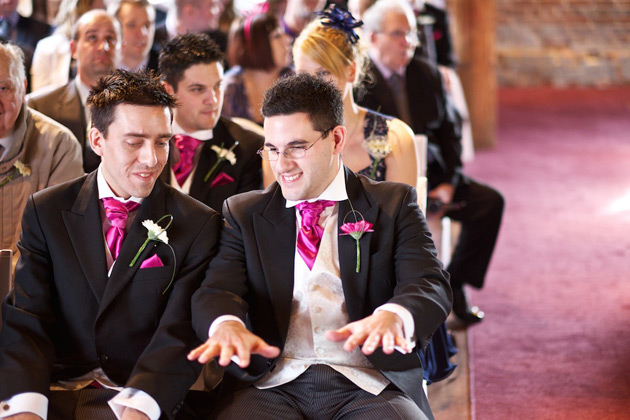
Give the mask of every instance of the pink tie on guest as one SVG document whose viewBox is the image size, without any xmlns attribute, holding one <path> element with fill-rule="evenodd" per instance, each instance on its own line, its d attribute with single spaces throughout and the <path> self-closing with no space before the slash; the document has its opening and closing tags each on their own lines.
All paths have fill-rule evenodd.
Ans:
<svg viewBox="0 0 630 420">
<path fill-rule="evenodd" d="M 106 216 L 112 225 L 108 230 L 106 234 L 106 242 L 112 256 L 113 260 L 117 260 L 124 239 L 126 235 L 126 222 L 129 212 L 137 209 L 141 204 L 132 201 L 124 203 L 114 198 L 103 198 L 102 200 L 105 210 Z"/>
<path fill-rule="evenodd" d="M 318 225 L 319 217 L 326 207 L 334 206 L 335 202 L 326 200 L 320 200 L 313 202 L 304 202 L 300 203 L 296 206 L 300 213 L 301 217 L 301 227 L 298 233 L 297 242 L 297 250 L 311 271 L 316 259 L 321 239 L 323 232 L 323 228 Z"/>
<path fill-rule="evenodd" d="M 180 186 L 182 186 L 193 169 L 193 161 L 195 152 L 197 148 L 203 142 L 192 137 L 185 135 L 174 135 L 175 145 L 179 151 L 180 155 L 180 159 L 179 162 L 173 165 L 173 171 Z"/>
</svg>

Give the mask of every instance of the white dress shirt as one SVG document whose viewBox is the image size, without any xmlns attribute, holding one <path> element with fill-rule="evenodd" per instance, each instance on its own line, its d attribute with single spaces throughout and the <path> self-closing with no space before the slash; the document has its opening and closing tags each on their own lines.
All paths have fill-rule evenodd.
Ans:
<svg viewBox="0 0 630 420">
<path fill-rule="evenodd" d="M 125 407 L 134 408 L 144 413 L 152 420 L 159 420 L 161 409 L 155 400 L 148 394 L 140 390 L 132 388 L 125 388 L 118 386 L 108 378 L 103 369 L 99 367 L 81 376 L 68 380 L 53 382 L 50 387 L 50 391 L 77 391 L 89 386 L 94 380 L 105 388 L 120 391 L 109 403 L 117 418 L 121 418 Z M 47 420 L 48 400 L 44 395 L 32 392 L 18 394 L 7 400 L 5 405 L 11 408 L 7 410 L 0 410 L 0 418 L 4 418 L 15 414 L 29 412 L 40 416 L 43 420 Z M 124 200 L 116 196 L 107 183 L 102 172 L 100 165 L 97 171 L 97 183 L 99 199 L 113 197 L 122 202 L 133 201 L 141 204 L 142 199 L 134 197 Z M 105 209 L 100 205 L 104 240 L 109 274 L 114 262 L 105 240 L 105 235 L 111 224 L 105 215 Z M 127 230 L 136 214 L 131 213 L 126 222 Z"/>
<path fill-rule="evenodd" d="M 368 360 L 358 348 L 351 352 L 343 351 L 343 344 L 330 341 L 325 338 L 326 331 L 340 328 L 350 322 L 346 309 L 345 300 L 339 268 L 338 240 L 338 204 L 325 209 L 320 217 L 319 223 L 324 229 L 317 257 L 311 271 L 296 250 L 294 257 L 294 284 L 292 308 L 287 339 L 283 352 L 277 362 L 276 368 L 255 384 L 258 389 L 266 389 L 287 383 L 298 377 L 312 364 L 326 364 L 345 376 L 359 387 L 377 396 L 390 382 L 378 370 L 374 369 Z M 298 201 L 287 200 L 287 208 L 293 207 L 303 201 L 329 200 L 338 202 L 348 199 L 345 182 L 345 171 L 341 164 L 337 174 L 323 193 L 315 199 Z M 402 319 L 405 338 L 412 349 L 415 330 L 413 319 L 408 310 L 397 304 L 384 304 L 374 311 L 387 310 L 398 314 Z M 239 319 L 228 315 L 217 318 L 210 327 L 210 337 L 221 322 Z M 301 216 L 296 208 L 296 234 L 301 226 Z"/>
</svg>

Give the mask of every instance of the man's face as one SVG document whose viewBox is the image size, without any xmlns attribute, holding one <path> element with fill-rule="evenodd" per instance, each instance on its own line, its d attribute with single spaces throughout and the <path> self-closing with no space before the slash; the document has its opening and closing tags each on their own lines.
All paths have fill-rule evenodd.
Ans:
<svg viewBox="0 0 630 420">
<path fill-rule="evenodd" d="M 175 110 L 175 119 L 178 125 L 188 133 L 192 133 L 199 130 L 206 130 L 214 128 L 220 116 L 223 102 L 224 90 L 222 86 L 223 76 L 223 65 L 217 62 L 206 64 L 202 63 L 191 66 L 184 72 L 183 79 L 179 82 L 176 90 L 166 82 L 165 85 L 166 89 L 177 97 L 179 105 Z"/>
<path fill-rule="evenodd" d="M 9 63 L 2 57 L 0 57 L 0 89 L 0 138 L 5 137 L 10 134 L 20 112 L 24 98 L 25 86 L 15 86 L 15 80 L 11 78 L 9 71 Z"/>
<path fill-rule="evenodd" d="M 370 34 L 370 50 L 382 63 L 392 71 L 396 71 L 407 66 L 413 57 L 415 49 L 417 45 L 417 33 L 415 24 L 410 23 L 405 14 L 391 11 L 386 14 L 380 31 L 375 33 Z"/>
<path fill-rule="evenodd" d="M 155 22 L 154 17 L 155 13 L 147 8 L 136 4 L 126 3 L 121 6 L 118 16 L 122 31 L 122 49 L 123 61 L 135 62 L 144 60 L 148 55 L 153 42 L 155 31 Z"/>
<path fill-rule="evenodd" d="M 287 199 L 292 200 L 312 199 L 320 195 L 333 180 L 339 169 L 340 161 L 339 157 L 345 141 L 345 129 L 340 126 L 333 128 L 322 138 L 322 132 L 314 130 L 311 121 L 306 113 L 294 113 L 296 114 L 274 116 L 266 118 L 264 122 L 265 148 L 280 151 L 278 160 L 269 162 L 273 173 L 281 188 L 283 196 Z M 285 158 L 282 153 L 290 147 L 309 148 L 303 158 L 295 160 Z"/>
<path fill-rule="evenodd" d="M 224 7 L 222 2 L 218 0 L 199 0 L 198 6 L 190 5 L 185 9 L 183 17 L 185 26 L 189 32 L 199 32 L 219 29 L 219 19 Z"/>
<path fill-rule="evenodd" d="M 101 166 L 106 181 L 116 195 L 126 199 L 132 196 L 140 198 L 147 197 L 151 192 L 157 179 L 165 165 L 169 150 L 169 140 L 172 135 L 170 113 L 168 108 L 159 106 L 142 106 L 130 104 L 120 104 L 116 106 L 114 118 L 108 129 L 108 133 L 106 137 L 96 128 L 91 129 L 89 135 L 91 146 L 95 153 L 101 157 Z"/>
<path fill-rule="evenodd" d="M 115 28 L 113 18 L 108 16 L 99 14 L 94 16 L 78 28 L 78 39 L 71 41 L 71 48 L 73 56 L 77 61 L 78 65 L 78 73 L 84 83 L 91 85 L 95 84 L 98 79 L 108 74 L 117 67 L 120 54 L 120 45 L 117 32 Z"/>
</svg>

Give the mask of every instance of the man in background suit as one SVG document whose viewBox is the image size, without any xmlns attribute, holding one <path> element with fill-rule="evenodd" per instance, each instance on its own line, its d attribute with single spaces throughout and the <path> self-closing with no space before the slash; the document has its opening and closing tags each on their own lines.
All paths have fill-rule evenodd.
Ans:
<svg viewBox="0 0 630 420">
<path fill-rule="evenodd" d="M 446 96 L 438 68 L 423 59 L 413 58 L 417 42 L 416 19 L 408 3 L 403 0 L 379 0 L 363 14 L 365 36 L 369 44 L 369 52 L 374 83 L 365 87 L 365 92 L 357 92 L 358 104 L 399 118 L 409 124 L 416 134 L 426 134 L 429 142 L 428 177 L 428 198 L 436 200 L 441 209 L 437 211 L 437 218 L 444 215 L 462 223 L 462 230 L 448 270 L 451 275 L 451 286 L 453 290 L 453 313 L 466 324 L 480 322 L 485 314 L 476 307 L 469 308 L 463 288 L 464 282 L 481 289 L 495 245 L 501 221 L 504 204 L 502 196 L 493 188 L 476 182 L 462 174 L 461 145 L 461 119 Z"/>
<path fill-rule="evenodd" d="M 79 141 L 83 151 L 84 172 L 91 172 L 99 166 L 100 158 L 90 149 L 86 134 L 88 130 L 90 118 L 86 105 L 87 98 L 91 87 L 95 85 L 100 78 L 109 74 L 118 66 L 120 58 L 120 25 L 115 19 L 102 9 L 90 11 L 81 16 L 74 27 L 70 46 L 73 57 L 77 62 L 77 77 L 65 85 L 51 91 L 47 90 L 29 95 L 28 104 L 31 108 L 35 109 L 52 118 L 70 129 Z"/>
<path fill-rule="evenodd" d="M 223 54 L 207 35 L 191 33 L 177 37 L 168 43 L 160 53 L 160 71 L 167 91 L 176 96 L 179 105 L 175 110 L 173 128 L 174 136 L 171 146 L 171 157 L 161 179 L 220 212 L 225 199 L 235 194 L 262 188 L 262 164 L 256 152 L 263 144 L 262 136 L 246 129 L 229 119 L 220 117 L 224 94 L 223 79 Z"/>
<path fill-rule="evenodd" d="M 35 48 L 39 40 L 49 35 L 51 28 L 47 23 L 41 22 L 32 18 L 21 16 L 17 11 L 18 0 L 3 0 L 0 4 L 0 41 L 7 42 L 13 42 L 21 48 L 24 53 L 24 63 L 27 70 L 27 93 L 31 91 L 30 82 L 30 69 Z"/>
<path fill-rule="evenodd" d="M 259 153 L 270 165 L 276 179 L 265 191 L 254 191 L 229 198 L 224 205 L 225 224 L 217 257 L 211 263 L 202 286 L 193 297 L 193 323 L 199 337 L 209 339 L 188 356 L 204 363 L 217 356 L 219 365 L 229 367 L 223 381 L 216 418 L 249 418 L 266 419 L 289 418 L 323 419 L 342 418 L 383 419 L 433 419 L 422 385 L 422 365 L 414 346 L 424 347 L 433 333 L 449 314 L 451 297 L 447 274 L 440 265 L 413 188 L 403 183 L 375 183 L 346 169 L 340 160 L 346 137 L 341 93 L 333 83 L 304 73 L 279 80 L 266 94 L 263 104 L 265 147 Z M 362 238 L 344 235 L 341 230 L 349 228 Z"/>
<path fill-rule="evenodd" d="M 165 91 L 157 77 L 118 70 L 94 86 L 88 100 L 93 122 L 89 137 L 92 148 L 103 159 L 97 170 L 76 180 L 47 189 L 30 197 L 24 214 L 23 231 L 19 245 L 21 256 L 16 269 L 14 293 L 3 304 L 4 323 L 0 335 L 0 417 L 27 419 L 128 419 L 173 419 L 183 410 L 185 396 L 201 370 L 199 365 L 186 360 L 186 352 L 200 343 L 191 327 L 190 301 L 214 252 L 221 225 L 221 215 L 157 180 L 167 160 L 174 98 Z"/>
</svg>

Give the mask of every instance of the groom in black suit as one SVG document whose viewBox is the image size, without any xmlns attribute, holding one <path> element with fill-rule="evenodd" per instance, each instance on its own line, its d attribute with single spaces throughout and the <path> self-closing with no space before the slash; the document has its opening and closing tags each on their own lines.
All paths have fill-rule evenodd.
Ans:
<svg viewBox="0 0 630 420">
<path fill-rule="evenodd" d="M 214 252 L 221 226 L 219 214 L 157 180 L 168 156 L 174 98 L 167 93 L 157 78 L 119 70 L 97 83 L 88 99 L 93 125 L 89 133 L 90 146 L 102 159 L 98 169 L 86 176 L 45 190 L 30 197 L 24 213 L 22 236 L 18 245 L 21 255 L 15 274 L 15 289 L 3 305 L 3 323 L 0 338 L 0 417 L 28 419 L 124 419 L 173 419 L 182 409 L 187 392 L 200 373 L 200 365 L 187 361 L 186 353 L 199 342 L 191 327 L 190 301 Z"/>
<path fill-rule="evenodd" d="M 215 43 L 205 34 L 188 33 L 174 38 L 160 51 L 159 66 L 167 91 L 177 98 L 179 105 L 175 110 L 173 128 L 174 136 L 171 142 L 171 156 L 162 177 L 165 182 L 197 199 L 219 212 L 225 199 L 235 194 L 262 188 L 262 166 L 256 152 L 262 145 L 262 136 L 244 128 L 227 118 L 220 117 L 224 95 L 223 76 L 223 54 Z"/>
<path fill-rule="evenodd" d="M 219 365 L 227 367 L 215 418 L 248 418 L 267 419 L 290 418 L 329 419 L 346 416 L 364 419 L 433 419 L 422 385 L 422 366 L 415 346 L 423 348 L 450 311 L 451 297 L 447 274 L 440 265 L 412 186 L 388 182 L 376 183 L 345 168 L 340 160 L 346 137 L 341 93 L 333 84 L 315 76 L 302 74 L 279 80 L 266 94 L 263 105 L 265 147 L 259 151 L 263 159 L 268 160 L 277 181 L 264 190 L 246 193 L 227 199 L 223 211 L 226 220 L 217 257 L 212 261 L 202 286 L 193 296 L 193 323 L 199 338 L 211 337 L 188 356 L 203 363 L 217 356 Z"/>
</svg>

